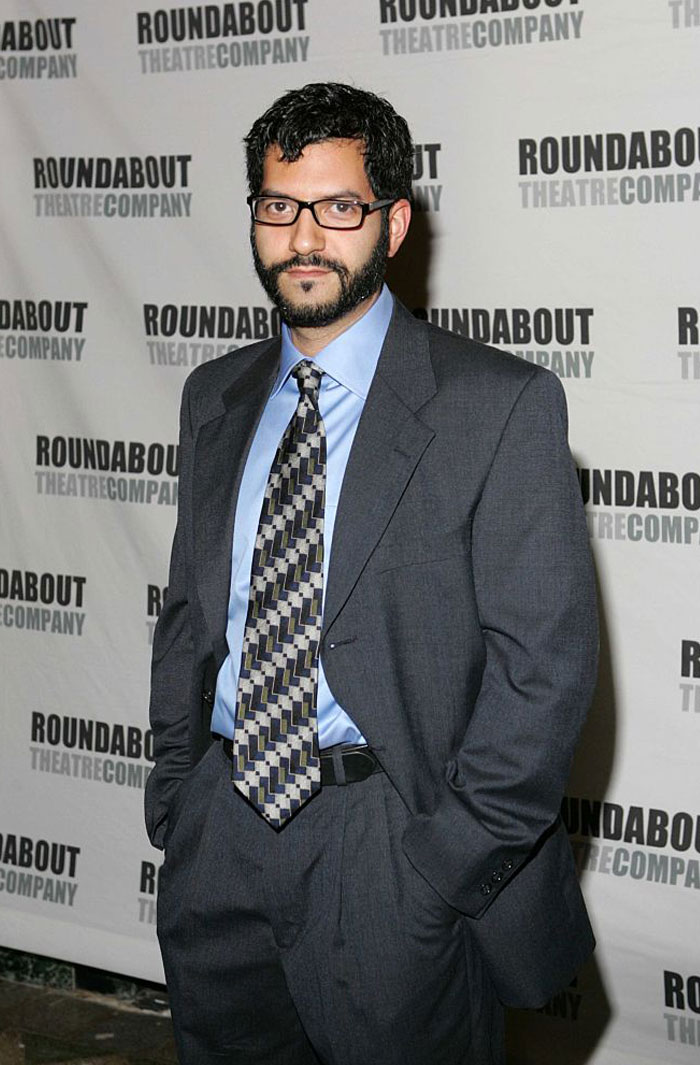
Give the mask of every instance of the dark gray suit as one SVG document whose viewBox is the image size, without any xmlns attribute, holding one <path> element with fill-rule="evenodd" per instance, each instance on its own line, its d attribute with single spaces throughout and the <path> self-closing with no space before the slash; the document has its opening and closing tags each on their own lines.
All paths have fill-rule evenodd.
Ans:
<svg viewBox="0 0 700 1065">
<path fill-rule="evenodd" d="M 411 892 L 424 882 L 427 896 L 461 927 L 485 978 L 504 1004 L 537 1007 L 571 978 L 594 944 L 558 810 L 579 731 L 594 687 L 597 648 L 594 584 L 581 498 L 566 441 L 565 397 L 556 376 L 520 360 L 418 322 L 397 303 L 353 445 L 338 506 L 322 632 L 323 669 L 336 699 L 358 725 L 386 769 L 386 777 L 326 791 L 393 788 L 397 809 L 388 816 L 384 854 L 398 831 Z M 209 746 L 209 688 L 227 652 L 225 637 L 234 508 L 249 443 L 278 369 L 279 341 L 272 339 L 204 365 L 191 374 L 182 397 L 180 507 L 168 593 L 155 635 L 151 712 L 157 762 L 146 789 L 148 831 L 154 844 L 166 846 L 166 884 L 171 895 L 206 893 L 218 867 L 184 859 L 185 839 L 201 839 L 203 820 L 211 819 L 211 790 L 223 771 L 214 752 L 194 770 Z M 173 982 L 182 988 L 189 982 L 174 974 L 195 942 L 190 916 L 165 914 L 160 934 L 179 942 L 178 962 L 170 961 Z M 256 829 L 235 828 L 237 802 L 229 786 L 222 793 L 239 841 L 246 845 L 227 867 L 237 885 Z M 325 816 L 315 798 L 278 838 Z M 209 826 L 210 846 L 228 863 L 225 829 Z M 177 824 L 176 870 L 167 881 L 168 845 Z M 476 1051 L 465 1061 L 479 1065 L 498 1056 Z M 377 873 L 354 867 L 353 878 L 371 882 Z M 463 1061 L 448 1050 L 425 1061 Z M 208 904 L 196 904 L 200 935 Z"/>
</svg>

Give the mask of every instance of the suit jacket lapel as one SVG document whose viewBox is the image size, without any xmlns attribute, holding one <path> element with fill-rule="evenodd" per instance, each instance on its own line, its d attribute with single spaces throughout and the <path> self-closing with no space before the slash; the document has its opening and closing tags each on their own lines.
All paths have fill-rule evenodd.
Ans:
<svg viewBox="0 0 700 1065">
<path fill-rule="evenodd" d="M 237 499 L 246 459 L 262 411 L 274 384 L 279 365 L 280 343 L 278 339 L 243 368 L 222 394 L 224 413 L 201 426 L 195 444 L 193 472 L 193 489 L 195 548 L 195 570 L 200 600 L 211 636 L 218 666 L 228 653 L 225 637 L 230 586 L 232 535 Z"/>
<path fill-rule="evenodd" d="M 436 392 L 426 333 L 407 310 L 396 300 L 394 312 L 352 447 L 340 495 L 332 545 L 331 560 L 324 612 L 324 630 L 328 629 L 341 610 L 392 515 L 418 462 L 435 433 L 413 413 L 424 405 Z"/>
</svg>

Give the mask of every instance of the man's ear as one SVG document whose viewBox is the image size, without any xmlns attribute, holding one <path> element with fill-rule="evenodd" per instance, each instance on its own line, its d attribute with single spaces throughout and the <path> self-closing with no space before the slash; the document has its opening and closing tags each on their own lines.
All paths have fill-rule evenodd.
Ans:
<svg viewBox="0 0 700 1065">
<path fill-rule="evenodd" d="M 389 248 L 388 253 L 389 257 L 393 257 L 397 253 L 407 234 L 411 218 L 411 205 L 407 199 L 400 199 L 390 207 L 388 216 L 389 222 Z"/>
</svg>

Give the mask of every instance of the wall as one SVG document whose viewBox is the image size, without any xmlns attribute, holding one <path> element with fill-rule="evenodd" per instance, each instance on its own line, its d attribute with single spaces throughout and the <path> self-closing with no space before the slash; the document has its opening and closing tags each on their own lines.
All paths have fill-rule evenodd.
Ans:
<svg viewBox="0 0 700 1065">
<path fill-rule="evenodd" d="M 569 400 L 572 450 L 580 468 L 600 584 L 605 643 L 598 695 L 575 767 L 565 810 L 600 943 L 595 962 L 544 1012 L 513 1017 L 512 1062 L 672 1063 L 688 1061 L 700 1039 L 700 964 L 695 930 L 700 872 L 696 766 L 700 720 L 700 631 L 697 612 L 700 481 L 696 457 L 700 363 L 697 228 L 700 176 L 698 117 L 700 17 L 697 0 L 422 0 L 280 0 L 168 9 L 135 0 L 99 6 L 80 0 L 6 4 L 1 41 L 0 446 L 5 477 L 0 522 L 0 621 L 3 627 L 4 740 L 0 753 L 0 941 L 5 945 L 155 980 L 162 978 L 153 925 L 158 854 L 150 849 L 141 827 L 142 790 L 150 767 L 146 711 L 150 642 L 163 591 L 176 508 L 176 415 L 182 383 L 192 366 L 277 328 L 250 266 L 241 139 L 255 117 L 284 89 L 313 80 L 350 80 L 386 95 L 409 120 L 417 143 L 415 226 L 391 282 L 412 310 L 547 366 L 562 377 Z"/>
</svg>

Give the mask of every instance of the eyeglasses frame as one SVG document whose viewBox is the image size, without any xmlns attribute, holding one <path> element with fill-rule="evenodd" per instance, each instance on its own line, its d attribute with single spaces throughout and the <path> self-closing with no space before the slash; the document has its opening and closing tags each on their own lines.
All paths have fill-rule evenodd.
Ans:
<svg viewBox="0 0 700 1065">
<path fill-rule="evenodd" d="M 246 198 L 254 224 L 280 228 L 286 227 L 296 224 L 303 209 L 309 209 L 316 224 L 322 228 L 338 231 L 355 231 L 362 227 L 368 214 L 396 203 L 398 198 L 382 199 L 370 202 L 365 202 L 338 197 L 323 197 L 314 201 L 302 201 L 290 196 L 277 196 L 251 195 Z M 347 226 L 329 226 L 319 221 L 315 211 L 316 203 L 329 202 L 350 203 L 362 208 L 362 217 L 357 225 Z M 293 220 L 288 222 L 272 222 L 261 220 L 255 217 L 254 208 L 255 201 L 262 199 L 277 199 L 289 201 L 298 205 L 297 213 Z"/>
</svg>

